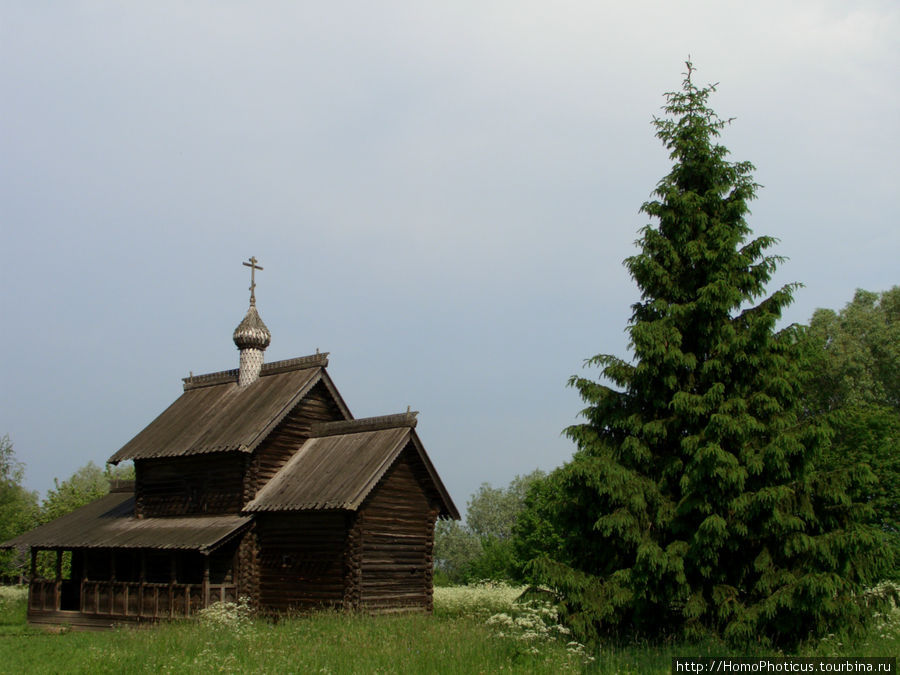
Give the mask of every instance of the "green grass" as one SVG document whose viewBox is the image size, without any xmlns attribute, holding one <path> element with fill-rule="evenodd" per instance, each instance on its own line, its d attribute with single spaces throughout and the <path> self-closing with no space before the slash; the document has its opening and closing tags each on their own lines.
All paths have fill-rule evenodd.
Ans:
<svg viewBox="0 0 900 675">
<path fill-rule="evenodd" d="M 58 635 L 33 635 L 2 638 L 16 643 L 8 648 L 0 642 L 4 655 L 0 667 L 5 672 L 127 673 L 132 672 L 383 673 L 420 673 L 435 672 L 458 673 L 503 671 L 556 672 L 567 668 L 564 649 L 537 656 L 517 653 L 513 645 L 491 638 L 487 630 L 465 621 L 437 620 L 422 616 L 376 618 L 327 614 L 272 624 L 254 623 L 251 629 L 238 634 L 196 625 L 165 625 L 150 629 L 128 629 L 102 633 L 75 632 Z"/>
<path fill-rule="evenodd" d="M 0 638 L 7 636 L 25 633 L 30 630 L 26 624 L 27 586 L 0 586 Z M 0 668 L 2 668 L 3 644 L 0 642 Z"/>
<path fill-rule="evenodd" d="M 434 615 L 367 616 L 325 612 L 285 619 L 275 623 L 238 616 L 226 624 L 212 620 L 164 624 L 147 628 L 124 628 L 103 632 L 51 632 L 25 626 L 24 594 L 16 591 L 0 593 L 0 673 L 133 673 L 142 672 L 311 673 L 483 673 L 506 672 L 543 673 L 575 672 L 630 673 L 669 673 L 673 656 L 746 656 L 715 643 L 698 645 L 668 644 L 604 645 L 588 659 L 561 632 L 547 608 L 514 606 L 517 589 L 495 584 L 491 586 L 436 589 Z M 900 610 L 894 610 L 862 637 L 852 641 L 831 638 L 801 650 L 797 656 L 894 656 L 900 653 Z"/>
</svg>

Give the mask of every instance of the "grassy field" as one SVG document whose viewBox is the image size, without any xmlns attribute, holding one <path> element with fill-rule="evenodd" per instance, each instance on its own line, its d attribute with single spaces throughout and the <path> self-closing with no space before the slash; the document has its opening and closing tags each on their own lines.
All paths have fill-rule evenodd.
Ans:
<svg viewBox="0 0 900 675">
<path fill-rule="evenodd" d="M 632 673 L 669 673 L 672 656 L 743 656 L 718 644 L 604 646 L 590 654 L 568 636 L 548 607 L 515 604 L 519 589 L 501 585 L 435 589 L 435 615 L 369 616 L 326 612 L 271 622 L 252 619 L 239 605 L 211 611 L 200 621 L 164 624 L 157 627 L 96 632 L 62 631 L 54 634 L 25 626 L 24 591 L 0 588 L 0 673 L 129 673 L 133 672 L 316 673 L 484 673 L 505 672 L 544 673 L 573 672 Z M 894 656 L 900 653 L 900 610 L 896 609 L 862 638 L 850 642 L 834 638 L 799 651 L 799 655 L 838 656 Z"/>
</svg>

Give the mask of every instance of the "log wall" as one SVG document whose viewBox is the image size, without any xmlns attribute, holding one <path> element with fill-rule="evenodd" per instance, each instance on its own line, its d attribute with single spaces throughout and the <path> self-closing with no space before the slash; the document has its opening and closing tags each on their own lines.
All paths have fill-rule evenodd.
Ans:
<svg viewBox="0 0 900 675">
<path fill-rule="evenodd" d="M 243 535 L 237 549 L 237 566 L 238 592 L 240 596 L 245 596 L 249 598 L 254 609 L 260 609 L 259 598 L 259 542 L 257 526 L 255 522 Z"/>
<path fill-rule="evenodd" d="M 433 556 L 434 524 L 438 514 L 437 498 L 422 486 L 429 484 L 425 470 L 414 451 L 409 447 L 401 455 L 360 509 L 356 520 L 360 529 L 358 589 L 359 608 L 371 611 L 385 611 L 408 610 L 431 611 L 433 607 Z"/>
<path fill-rule="evenodd" d="M 361 602 L 362 580 L 362 543 L 364 520 L 358 513 L 349 517 L 349 528 L 344 553 L 344 593 L 342 605 L 345 610 L 359 610 Z"/>
<path fill-rule="evenodd" d="M 173 516 L 180 515 L 238 513 L 243 506 L 243 479 L 245 468 L 245 456 L 240 453 L 214 453 L 196 456 L 135 460 L 135 514 L 139 517 Z"/>
<path fill-rule="evenodd" d="M 244 487 L 245 491 L 244 498 L 246 503 L 253 499 L 258 491 L 278 472 L 308 438 L 311 424 L 318 422 L 340 420 L 343 416 L 323 383 L 319 382 L 310 391 L 280 423 L 254 453 L 247 471 Z"/>
<path fill-rule="evenodd" d="M 345 565 L 344 550 L 350 516 L 343 512 L 308 512 L 296 513 L 260 514 L 257 519 L 259 541 L 258 564 L 258 581 L 260 608 L 266 612 L 300 611 L 326 606 L 342 607 L 345 593 L 344 576 Z"/>
</svg>

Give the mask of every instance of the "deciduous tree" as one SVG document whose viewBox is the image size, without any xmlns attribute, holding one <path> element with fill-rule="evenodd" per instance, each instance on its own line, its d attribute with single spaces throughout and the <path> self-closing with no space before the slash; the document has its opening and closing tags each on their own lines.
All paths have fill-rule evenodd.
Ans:
<svg viewBox="0 0 900 675">
<path fill-rule="evenodd" d="M 80 468 L 67 479 L 61 482 L 54 478 L 54 487 L 48 491 L 42 503 L 41 522 L 48 522 L 60 517 L 105 495 L 109 492 L 110 483 L 108 473 L 92 462 Z"/>
<path fill-rule="evenodd" d="M 856 499 L 867 502 L 872 508 L 871 522 L 887 533 L 895 554 L 894 576 L 900 575 L 900 493 L 900 285 L 882 293 L 857 290 L 852 300 L 842 310 L 818 309 L 813 315 L 803 341 L 808 356 L 803 397 L 805 412 L 811 418 L 824 421 L 834 433 L 830 447 L 825 451 L 822 463 L 823 470 L 846 470 L 864 464 L 871 468 L 877 480 L 863 485 Z"/>
<path fill-rule="evenodd" d="M 436 523 L 435 530 L 434 556 L 435 560 L 435 576 L 436 582 L 458 584 L 468 582 L 472 577 L 474 561 L 482 555 L 483 551 L 480 539 L 466 527 L 455 520 L 441 520 Z"/>
<path fill-rule="evenodd" d="M 6 434 L 0 440 L 0 542 L 14 537 L 32 528 L 37 524 L 38 514 L 38 504 L 37 493 L 25 489 L 22 485 L 24 474 L 24 466 L 16 457 L 12 443 Z M 0 576 L 15 578 L 25 573 L 25 560 L 21 551 L 0 551 Z"/>
<path fill-rule="evenodd" d="M 536 470 L 529 474 L 515 477 L 506 488 L 496 488 L 484 482 L 470 498 L 467 505 L 466 525 L 461 525 L 455 521 L 441 521 L 436 525 L 435 542 L 436 567 L 450 581 L 457 583 L 487 579 L 506 580 L 519 576 L 521 565 L 512 541 L 512 531 L 522 510 L 529 487 L 545 475 L 542 471 Z"/>
<path fill-rule="evenodd" d="M 807 339 L 811 348 L 808 385 L 805 390 L 805 401 L 811 412 L 828 411 L 860 405 L 877 405 L 900 410 L 900 285 L 880 293 L 858 289 L 852 300 L 841 310 L 819 309 L 814 312 L 809 325 Z"/>
</svg>

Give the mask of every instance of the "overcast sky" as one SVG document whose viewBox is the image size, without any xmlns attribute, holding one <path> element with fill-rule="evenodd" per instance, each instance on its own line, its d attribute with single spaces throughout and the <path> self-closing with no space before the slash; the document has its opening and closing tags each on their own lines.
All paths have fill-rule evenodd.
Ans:
<svg viewBox="0 0 900 675">
<path fill-rule="evenodd" d="M 755 233 L 780 238 L 776 253 L 789 257 L 772 284 L 803 282 L 785 321 L 806 322 L 816 307 L 842 307 L 858 287 L 881 291 L 900 282 L 900 124 L 900 3 L 873 1 L 496 1 L 39 3 L 24 1 L 0 4 L 0 236 L 3 328 L 0 332 L 0 435 L 8 433 L 27 470 L 26 486 L 42 493 L 89 461 L 102 464 L 181 393 L 181 377 L 238 366 L 231 333 L 247 309 L 249 277 L 241 262 L 254 254 L 265 269 L 257 275 L 258 310 L 273 334 L 267 362 L 329 350 L 329 372 L 356 417 L 420 410 L 418 433 L 460 509 L 482 481 L 500 485 L 537 467 L 549 470 L 569 458 L 574 448 L 560 433 L 583 405 L 565 381 L 599 352 L 628 356 L 625 328 L 637 292 L 623 265 L 646 218 L 637 212 L 669 165 L 651 124 L 666 91 L 678 89 L 689 54 L 699 83 L 720 83 L 710 103 L 724 117 L 737 118 L 721 139 L 735 159 L 754 162 L 761 189 L 749 222 Z"/>
</svg>

